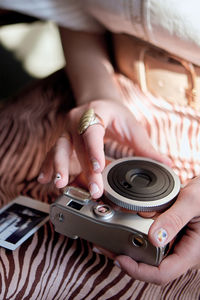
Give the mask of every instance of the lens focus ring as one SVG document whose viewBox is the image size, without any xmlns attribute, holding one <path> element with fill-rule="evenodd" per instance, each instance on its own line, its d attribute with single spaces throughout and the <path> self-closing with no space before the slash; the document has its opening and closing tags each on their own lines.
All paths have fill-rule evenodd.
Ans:
<svg viewBox="0 0 200 300">
<path fill-rule="evenodd" d="M 176 198 L 180 190 L 180 180 L 173 170 L 166 166 L 153 160 L 140 157 L 131 157 L 112 161 L 105 169 L 103 173 L 104 189 L 104 193 L 111 201 L 120 206 L 130 210 L 141 211 L 161 210 L 169 206 Z"/>
</svg>

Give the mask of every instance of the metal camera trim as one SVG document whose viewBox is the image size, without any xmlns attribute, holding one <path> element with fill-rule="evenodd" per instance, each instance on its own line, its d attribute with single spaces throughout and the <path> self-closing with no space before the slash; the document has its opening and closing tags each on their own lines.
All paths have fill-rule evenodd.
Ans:
<svg viewBox="0 0 200 300">
<path fill-rule="evenodd" d="M 122 207 L 133 210 L 138 211 L 150 211 L 155 210 L 155 211 L 163 209 L 167 207 L 172 200 L 176 198 L 180 190 L 180 186 L 181 186 L 179 178 L 171 168 L 163 164 L 148 158 L 141 157 L 137 156 L 133 157 L 127 157 L 115 160 L 108 164 L 104 170 L 102 174 L 103 175 L 104 191 L 105 196 L 110 200 L 116 204 Z M 107 178 L 108 174 L 110 171 L 114 166 L 123 162 L 130 161 L 137 160 L 135 161 L 140 160 L 154 163 L 163 168 L 164 168 L 170 173 L 174 180 L 174 187 L 172 191 L 168 195 L 161 199 L 157 200 L 145 201 L 140 201 L 131 199 L 123 196 L 114 191 L 109 184 Z"/>
</svg>

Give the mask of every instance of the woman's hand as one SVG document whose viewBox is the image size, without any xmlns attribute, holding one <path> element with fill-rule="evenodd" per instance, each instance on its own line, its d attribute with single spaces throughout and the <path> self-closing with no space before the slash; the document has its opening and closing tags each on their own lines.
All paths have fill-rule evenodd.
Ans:
<svg viewBox="0 0 200 300">
<path fill-rule="evenodd" d="M 60 138 L 55 146 L 49 153 L 42 167 L 40 176 L 38 177 L 39 182 L 44 183 L 50 182 L 54 178 L 55 185 L 59 188 L 61 188 L 68 184 L 68 180 L 69 174 L 75 171 L 80 172 L 80 165 L 87 180 L 89 190 L 93 198 L 99 198 L 103 192 L 103 185 L 101 173 L 105 165 L 104 142 L 104 138 L 111 137 L 115 140 L 134 149 L 135 155 L 148 157 L 170 165 L 170 160 L 156 152 L 152 145 L 145 129 L 137 121 L 127 107 L 120 103 L 110 100 L 97 100 L 73 109 L 66 115 L 66 132 Z M 103 119 L 104 127 L 98 124 L 93 125 L 88 127 L 86 131 L 81 136 L 78 132 L 78 128 L 81 116 L 90 108 L 93 108 L 95 113 Z M 70 173 L 70 167 L 73 161 L 73 169 Z M 80 164 L 79 166 L 77 163 L 77 157 Z"/>
<path fill-rule="evenodd" d="M 200 264 L 200 253 L 199 249 L 200 243 L 200 200 L 199 196 L 200 192 L 200 177 L 192 180 L 181 191 L 178 198 L 171 208 L 160 215 L 152 225 L 149 231 L 149 240 L 156 246 L 164 246 L 175 238 L 182 228 L 184 228 L 184 234 L 174 247 L 173 252 L 164 259 L 158 267 L 156 267 L 137 262 L 126 256 L 117 256 L 101 249 L 101 252 L 115 260 L 116 264 L 132 277 L 136 279 L 161 285 L 163 285 L 175 279 L 187 271 L 188 269 L 193 268 Z"/>
</svg>

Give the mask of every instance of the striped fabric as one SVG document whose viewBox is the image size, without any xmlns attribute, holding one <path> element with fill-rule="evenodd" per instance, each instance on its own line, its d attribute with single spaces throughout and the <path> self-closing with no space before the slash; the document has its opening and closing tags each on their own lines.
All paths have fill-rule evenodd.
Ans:
<svg viewBox="0 0 200 300">
<path fill-rule="evenodd" d="M 154 147 L 161 153 L 170 157 L 174 163 L 174 170 L 181 179 L 182 183 L 186 183 L 188 179 L 190 179 L 200 174 L 200 132 L 199 121 L 200 113 L 189 107 L 177 105 L 173 105 L 160 98 L 153 97 L 151 93 L 144 95 L 139 88 L 132 83 L 129 79 L 119 74 L 118 78 L 118 82 L 125 102 L 136 118 L 139 121 L 146 127 Z M 122 155 L 125 156 L 133 154 L 133 150 L 111 142 L 107 148 L 110 149 L 108 155 L 114 156 L 116 158 Z"/>
<path fill-rule="evenodd" d="M 131 278 L 114 265 L 112 261 L 91 251 L 91 244 L 81 239 L 74 241 L 55 232 L 51 223 L 47 223 L 21 246 L 15 251 L 0 249 L 0 300 L 51 300 L 82 299 L 93 300 L 97 299 L 128 300 L 150 299 L 161 300 L 167 299 L 196 300 L 200 298 L 200 270 L 190 270 L 178 279 L 163 287 L 138 281 Z M 54 76 L 27 90 L 0 111 L 1 126 L 0 131 L 0 157 L 1 161 L 0 168 L 0 194 L 1 206 L 20 193 L 39 199 L 47 203 L 53 203 L 58 193 L 52 185 L 41 186 L 36 180 L 41 163 L 45 155 L 62 131 L 65 119 L 65 113 L 71 105 L 71 96 L 70 91 L 66 90 L 68 83 L 64 76 L 63 72 L 58 72 Z M 187 133 L 189 143 L 188 147 L 192 147 L 195 158 L 199 151 L 197 143 L 198 136 L 197 115 L 191 111 L 186 114 L 180 107 L 174 113 L 169 105 L 151 97 L 147 98 L 141 95 L 129 80 L 120 75 L 118 78 L 119 86 L 128 104 L 131 101 L 134 114 L 142 121 L 147 128 L 155 146 L 164 153 L 169 153 L 175 160 L 178 173 L 184 180 L 199 173 L 195 165 L 196 157 L 194 162 L 188 155 L 187 148 L 185 153 L 176 154 L 176 150 L 181 150 L 181 143 L 176 145 L 175 151 L 171 145 L 170 139 L 174 140 L 175 135 L 184 138 Z M 111 149 L 117 156 L 131 154 L 130 149 L 117 147 L 114 142 Z M 174 117 L 176 121 L 175 127 L 170 127 L 171 121 Z M 166 133 L 164 139 L 160 132 L 161 128 Z M 133 96 L 134 91 L 138 97 Z M 160 119 L 157 112 L 161 113 Z"/>
</svg>

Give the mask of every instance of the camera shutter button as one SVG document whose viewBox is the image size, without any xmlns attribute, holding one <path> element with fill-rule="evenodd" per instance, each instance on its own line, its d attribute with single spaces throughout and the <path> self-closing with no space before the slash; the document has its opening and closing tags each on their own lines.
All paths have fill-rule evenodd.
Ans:
<svg viewBox="0 0 200 300">
<path fill-rule="evenodd" d="M 109 218 L 113 216 L 113 211 L 110 206 L 106 204 L 101 204 L 103 205 L 99 205 L 95 206 L 93 210 L 96 216 L 106 219 Z"/>
</svg>

